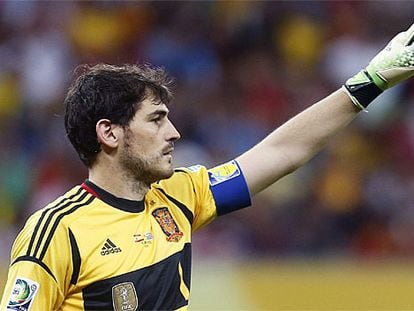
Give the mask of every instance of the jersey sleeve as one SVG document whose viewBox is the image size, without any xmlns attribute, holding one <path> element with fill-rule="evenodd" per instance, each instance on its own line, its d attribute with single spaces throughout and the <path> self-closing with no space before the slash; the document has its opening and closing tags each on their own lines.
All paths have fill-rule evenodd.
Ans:
<svg viewBox="0 0 414 311">
<path fill-rule="evenodd" d="M 11 261 L 8 276 L 0 306 L 0 310 L 53 310 L 58 309 L 64 299 L 65 289 L 68 285 L 68 274 L 71 270 L 71 262 L 70 248 L 68 245 L 67 231 L 60 227 L 55 228 L 46 225 L 42 226 L 41 215 L 39 211 L 30 218 L 14 242 L 11 253 Z M 52 254 L 53 249 L 56 253 Z"/>
<path fill-rule="evenodd" d="M 8 279 L 4 291 L 2 300 L 0 306 L 0 310 L 55 310 L 55 306 L 58 301 L 62 301 L 63 297 L 61 292 L 57 286 L 56 282 L 44 269 L 41 265 L 37 264 L 30 260 L 26 259 L 15 263 L 9 268 Z"/>
<path fill-rule="evenodd" d="M 160 182 L 160 186 L 173 197 L 191 211 L 193 217 L 192 230 L 195 231 L 212 221 L 216 217 L 248 206 L 251 204 L 249 192 L 243 174 L 236 161 L 232 161 L 211 169 L 198 165 L 186 168 L 177 169 L 173 177 L 167 180 Z"/>
</svg>

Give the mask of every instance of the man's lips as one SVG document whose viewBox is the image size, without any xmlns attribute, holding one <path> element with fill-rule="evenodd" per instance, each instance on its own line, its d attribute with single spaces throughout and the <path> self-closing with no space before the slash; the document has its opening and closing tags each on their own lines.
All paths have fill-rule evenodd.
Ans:
<svg viewBox="0 0 414 311">
<path fill-rule="evenodd" d="M 163 155 L 171 155 L 174 150 L 174 149 L 175 148 L 171 147 L 167 149 L 166 148 L 163 152 Z"/>
</svg>

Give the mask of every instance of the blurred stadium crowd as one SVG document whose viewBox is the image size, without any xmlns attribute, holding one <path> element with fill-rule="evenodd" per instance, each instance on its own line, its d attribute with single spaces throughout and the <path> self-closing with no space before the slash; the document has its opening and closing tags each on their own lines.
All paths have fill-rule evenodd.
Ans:
<svg viewBox="0 0 414 311">
<path fill-rule="evenodd" d="M 175 79 L 175 96 L 171 116 L 183 136 L 176 145 L 176 166 L 199 164 L 211 166 L 231 159 L 255 144 L 273 129 L 304 108 L 340 87 L 345 80 L 359 70 L 395 34 L 413 22 L 414 6 L 412 1 L 315 2 L 311 1 L 261 2 L 234 1 L 204 2 L 82 2 L 8 1 L 0 2 L 0 264 L 7 265 L 11 243 L 28 215 L 85 178 L 87 172 L 65 137 L 63 126 L 63 98 L 77 64 L 149 62 L 166 68 Z M 254 199 L 253 207 L 218 220 L 195 236 L 196 256 L 361 256 L 376 257 L 414 256 L 414 78 L 407 83 L 384 94 L 345 131 L 335 138 L 326 149 L 307 165 L 279 182 Z"/>
</svg>

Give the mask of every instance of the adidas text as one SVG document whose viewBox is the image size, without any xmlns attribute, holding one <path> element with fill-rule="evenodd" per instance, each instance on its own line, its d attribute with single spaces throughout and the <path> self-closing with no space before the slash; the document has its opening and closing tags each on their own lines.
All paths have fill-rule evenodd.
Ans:
<svg viewBox="0 0 414 311">
<path fill-rule="evenodd" d="M 107 239 L 104 244 L 101 250 L 100 254 L 103 256 L 105 256 L 111 254 L 118 253 L 122 251 L 121 248 L 117 247 L 110 239 Z"/>
</svg>

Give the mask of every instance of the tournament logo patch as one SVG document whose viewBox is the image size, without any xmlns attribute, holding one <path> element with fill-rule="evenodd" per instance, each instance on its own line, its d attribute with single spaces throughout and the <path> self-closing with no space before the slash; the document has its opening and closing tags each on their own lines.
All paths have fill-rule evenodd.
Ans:
<svg viewBox="0 0 414 311">
<path fill-rule="evenodd" d="M 137 310 L 138 306 L 138 299 L 134 284 L 131 282 L 124 282 L 113 286 L 112 290 L 112 294 L 113 306 L 115 311 L 133 311 Z"/>
<path fill-rule="evenodd" d="M 208 170 L 209 179 L 210 181 L 210 185 L 213 186 L 220 183 L 238 176 L 241 174 L 240 170 L 235 161 L 231 161 L 231 162 L 226 163 Z"/>
<path fill-rule="evenodd" d="M 187 168 L 187 169 L 193 172 L 197 172 L 201 170 L 200 169 L 203 167 L 200 165 L 194 165 Z"/>
<path fill-rule="evenodd" d="M 15 279 L 15 283 L 10 296 L 7 306 L 7 310 L 13 310 L 26 311 L 30 310 L 30 307 L 40 286 L 39 284 L 29 279 L 19 277 Z"/>
<path fill-rule="evenodd" d="M 163 231 L 167 237 L 167 241 L 170 242 L 177 242 L 182 238 L 183 234 L 184 233 L 180 231 L 178 226 L 169 211 L 167 207 L 163 207 L 157 209 L 152 212 L 152 214 L 155 218 L 159 224 Z"/>
</svg>

